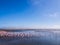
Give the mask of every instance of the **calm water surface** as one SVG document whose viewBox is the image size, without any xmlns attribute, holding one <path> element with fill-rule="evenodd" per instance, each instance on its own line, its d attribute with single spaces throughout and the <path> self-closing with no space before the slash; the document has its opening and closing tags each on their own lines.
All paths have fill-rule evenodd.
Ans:
<svg viewBox="0 0 60 45">
<path fill-rule="evenodd" d="M 24 31 L 20 30 L 11 31 L 13 30 L 9 31 L 10 32 L 15 32 L 15 34 L 20 33 L 24 33 L 34 35 L 31 37 L 17 37 L 19 36 L 13 37 L 0 37 L 0 45 L 60 45 L 60 31 L 54 31 L 42 30 L 22 30 Z"/>
</svg>

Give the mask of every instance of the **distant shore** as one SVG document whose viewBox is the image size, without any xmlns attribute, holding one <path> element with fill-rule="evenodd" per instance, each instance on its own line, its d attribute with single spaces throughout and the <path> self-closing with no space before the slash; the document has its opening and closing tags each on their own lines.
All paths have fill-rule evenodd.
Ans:
<svg viewBox="0 0 60 45">
<path fill-rule="evenodd" d="M 11 31 L 18 30 L 24 30 L 22 31 L 27 30 L 43 30 L 54 31 L 60 31 L 60 29 L 27 29 L 29 28 L 25 29 L 1 29 L 0 27 L 0 32 L 1 30 L 4 31 L 8 31 L 13 30 Z"/>
</svg>

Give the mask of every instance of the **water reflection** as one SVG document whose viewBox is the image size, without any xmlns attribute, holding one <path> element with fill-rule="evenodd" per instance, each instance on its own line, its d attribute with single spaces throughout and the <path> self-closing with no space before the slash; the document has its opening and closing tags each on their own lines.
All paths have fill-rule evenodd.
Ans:
<svg viewBox="0 0 60 45">
<path fill-rule="evenodd" d="M 41 31 L 31 30 L 23 31 L 19 31 L 15 30 L 17 31 L 12 32 L 14 31 L 0 31 L 0 45 L 60 45 L 59 41 L 60 43 L 60 31 L 47 31 L 49 30 L 45 31 L 46 30 Z"/>
</svg>

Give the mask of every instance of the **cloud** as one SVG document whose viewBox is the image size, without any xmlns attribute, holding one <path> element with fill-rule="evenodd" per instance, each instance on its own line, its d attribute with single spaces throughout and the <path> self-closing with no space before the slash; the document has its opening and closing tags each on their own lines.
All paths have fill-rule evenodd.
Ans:
<svg viewBox="0 0 60 45">
<path fill-rule="evenodd" d="M 60 25 L 46 25 L 48 26 L 44 26 L 41 28 L 53 29 L 60 29 Z"/>
<path fill-rule="evenodd" d="M 35 25 L 31 26 L 31 28 L 36 29 L 60 29 L 60 25 L 56 24 L 51 24 L 53 25 L 48 24 L 50 25 Z"/>
<path fill-rule="evenodd" d="M 58 13 L 53 13 L 48 15 L 50 17 L 59 17 L 60 14 Z"/>
<path fill-rule="evenodd" d="M 56 24 L 52 24 L 54 25 L 37 25 L 33 26 L 34 28 L 39 29 L 60 29 L 60 25 Z"/>
<path fill-rule="evenodd" d="M 36 5 L 40 4 L 40 0 L 30 0 L 32 4 L 32 5 Z"/>
<path fill-rule="evenodd" d="M 52 13 L 44 14 L 45 17 L 56 18 L 60 17 L 60 13 L 58 12 L 59 13 L 55 12 L 57 13 Z"/>
<path fill-rule="evenodd" d="M 52 25 L 51 28 L 55 28 L 60 29 L 60 25 Z"/>
</svg>

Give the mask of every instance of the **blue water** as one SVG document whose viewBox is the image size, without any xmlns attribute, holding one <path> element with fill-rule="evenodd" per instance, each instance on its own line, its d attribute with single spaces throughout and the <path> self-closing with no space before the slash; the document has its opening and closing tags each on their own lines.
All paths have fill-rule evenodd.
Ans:
<svg viewBox="0 0 60 45">
<path fill-rule="evenodd" d="M 32 34 L 34 36 L 30 37 L 22 37 L 24 38 L 20 37 L 16 36 L 17 37 L 0 37 L 0 45 L 60 45 L 60 31 L 58 30 L 56 31 L 52 30 L 54 31 L 50 30 L 52 31 L 46 30 L 17 30 L 13 31 L 15 30 L 11 30 L 7 32 L 14 32 L 18 33 L 22 32 L 20 33 Z"/>
</svg>

